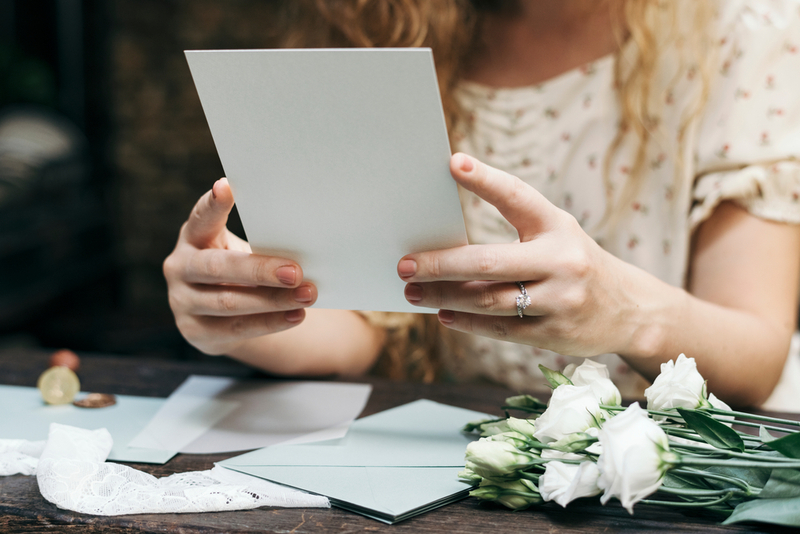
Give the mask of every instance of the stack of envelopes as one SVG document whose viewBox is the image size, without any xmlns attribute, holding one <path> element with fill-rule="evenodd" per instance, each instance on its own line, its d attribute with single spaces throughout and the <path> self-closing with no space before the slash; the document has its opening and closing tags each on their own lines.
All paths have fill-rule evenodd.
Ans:
<svg viewBox="0 0 800 534">
<path fill-rule="evenodd" d="M 475 438 L 464 434 L 460 430 L 468 422 L 488 417 L 486 414 L 424 400 L 420 400 L 357 420 L 343 438 L 310 444 L 272 446 L 219 462 L 221 466 L 328 497 L 333 505 L 388 523 L 394 523 L 465 497 L 471 487 L 458 479 L 458 472 L 463 468 L 466 445 Z"/>
</svg>

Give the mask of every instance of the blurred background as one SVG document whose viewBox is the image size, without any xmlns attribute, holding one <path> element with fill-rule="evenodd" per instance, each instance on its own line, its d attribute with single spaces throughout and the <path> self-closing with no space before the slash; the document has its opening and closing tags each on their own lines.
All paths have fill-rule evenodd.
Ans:
<svg viewBox="0 0 800 534">
<path fill-rule="evenodd" d="M 27 346 L 175 358 L 201 358 L 179 335 L 169 309 L 161 266 L 193 204 L 223 173 L 183 53 L 184 49 L 265 48 L 273 46 L 274 1 L 257 0 L 0 0 L 0 347 Z M 235 213 L 228 227 L 241 236 L 241 225 Z"/>
</svg>

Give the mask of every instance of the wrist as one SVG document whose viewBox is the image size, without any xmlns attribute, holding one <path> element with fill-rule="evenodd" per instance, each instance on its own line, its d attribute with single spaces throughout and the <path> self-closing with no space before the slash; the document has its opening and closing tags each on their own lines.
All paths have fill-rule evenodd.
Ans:
<svg viewBox="0 0 800 534">
<path fill-rule="evenodd" d="M 627 334 L 621 340 L 621 346 L 617 353 L 629 360 L 638 360 L 645 369 L 653 367 L 656 374 L 663 355 L 668 354 L 670 345 L 675 335 L 675 320 L 685 315 L 686 302 L 688 295 L 685 291 L 669 285 L 653 276 L 633 266 L 628 266 L 631 271 L 628 275 L 625 287 L 628 294 L 628 310 L 624 317 L 624 328 L 619 329 Z"/>
</svg>

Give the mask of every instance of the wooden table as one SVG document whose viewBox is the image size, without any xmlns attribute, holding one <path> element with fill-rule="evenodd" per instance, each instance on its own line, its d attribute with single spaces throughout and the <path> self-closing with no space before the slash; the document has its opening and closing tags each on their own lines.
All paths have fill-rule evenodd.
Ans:
<svg viewBox="0 0 800 534">
<path fill-rule="evenodd" d="M 264 507 L 256 510 L 195 514 L 158 514 L 100 517 L 60 510 L 41 497 L 34 476 L 0 477 L 0 532 L 173 532 L 190 533 L 227 532 L 231 533 L 260 532 L 302 533 L 307 532 L 405 532 L 410 533 L 469 532 L 480 533 L 537 532 L 560 533 L 583 532 L 709 532 L 790 532 L 794 529 L 758 525 L 720 526 L 713 517 L 687 514 L 655 506 L 637 505 L 632 517 L 614 501 L 603 507 L 593 501 L 575 501 L 565 509 L 552 503 L 520 512 L 513 512 L 500 507 L 482 505 L 472 497 L 391 526 L 339 509 L 288 509 Z M 259 376 L 252 371 L 223 358 L 199 362 L 187 362 L 82 354 L 82 365 L 79 373 L 85 390 L 135 395 L 166 397 L 190 374 L 247 377 Z M 368 415 L 421 398 L 499 415 L 498 407 L 506 397 L 514 393 L 499 387 L 467 385 L 398 383 L 371 379 L 353 379 L 372 383 L 374 388 L 363 415 Z M 34 386 L 38 376 L 46 366 L 49 353 L 30 349 L 0 351 L 0 384 Z M 178 472 L 210 469 L 214 463 L 234 454 L 179 455 L 164 465 L 134 464 L 138 468 L 158 477 Z"/>
</svg>

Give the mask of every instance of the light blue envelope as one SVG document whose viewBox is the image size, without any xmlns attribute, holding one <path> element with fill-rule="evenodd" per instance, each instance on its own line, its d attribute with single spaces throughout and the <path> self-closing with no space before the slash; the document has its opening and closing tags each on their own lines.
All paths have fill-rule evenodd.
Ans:
<svg viewBox="0 0 800 534">
<path fill-rule="evenodd" d="M 177 452 L 130 447 L 126 446 L 147 424 L 164 403 L 166 399 L 123 395 L 116 395 L 117 404 L 108 407 L 92 409 L 86 408 L 79 408 L 70 404 L 62 405 L 48 405 L 44 403 L 38 388 L 0 385 L 0 438 L 22 439 L 34 441 L 47 439 L 51 422 L 92 430 L 106 427 L 113 439 L 113 447 L 109 455 L 108 460 L 162 464 L 174 456 Z"/>
<path fill-rule="evenodd" d="M 221 466 L 329 497 L 333 505 L 388 523 L 394 523 L 467 496 L 470 486 L 459 480 L 457 474 L 463 468 L 466 445 L 475 438 L 462 433 L 461 428 L 468 422 L 489 417 L 482 413 L 441 404 L 426 399 L 414 402 L 357 420 L 344 438 L 311 444 L 274 446 L 258 450 L 220 462 Z"/>
</svg>

